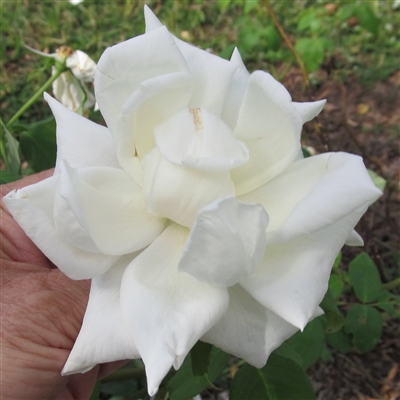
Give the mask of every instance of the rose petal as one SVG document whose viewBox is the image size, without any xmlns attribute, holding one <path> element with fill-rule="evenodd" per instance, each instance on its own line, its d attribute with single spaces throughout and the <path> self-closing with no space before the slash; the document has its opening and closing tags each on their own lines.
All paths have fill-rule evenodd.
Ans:
<svg viewBox="0 0 400 400">
<path fill-rule="evenodd" d="M 310 193 L 318 184 L 322 178 L 327 172 L 327 165 L 332 153 L 327 153 L 303 159 L 292 164 L 280 174 L 268 182 L 257 189 L 241 196 L 238 196 L 238 200 L 249 203 L 260 203 L 267 211 L 270 217 L 270 222 L 268 228 L 269 232 L 276 230 L 285 223 L 293 211 Z M 314 212 L 313 208 L 310 212 Z"/>
<path fill-rule="evenodd" d="M 259 303 L 247 292 L 239 285 L 229 288 L 229 308 L 220 321 L 215 324 L 200 340 L 210 343 L 235 356 L 243 359 L 250 364 L 258 368 L 262 368 L 266 363 L 270 353 L 278 347 L 287 339 L 293 335 L 298 329 L 263 306 Z"/>
<path fill-rule="evenodd" d="M 60 181 L 59 179 L 54 200 L 54 224 L 58 234 L 65 240 L 72 245 L 80 249 L 94 253 L 98 253 L 100 252 L 90 236 L 89 232 L 81 225 L 67 201 L 61 197 L 61 192 Z"/>
<path fill-rule="evenodd" d="M 56 173 L 58 171 L 61 160 L 67 160 L 70 165 L 76 168 L 80 167 L 93 166 L 99 165 L 113 167 L 118 167 L 118 162 L 116 157 L 115 144 L 111 135 L 108 129 L 100 125 L 94 123 L 78 114 L 71 111 L 45 92 L 44 97 L 50 106 L 56 120 L 57 126 L 57 152 Z"/>
<path fill-rule="evenodd" d="M 119 123 L 119 133 L 116 138 L 118 153 L 118 157 L 121 164 L 128 172 L 135 169 L 135 165 L 131 166 L 132 161 L 136 152 L 141 159 L 148 151 L 155 147 L 153 132 L 155 126 L 165 120 L 171 117 L 180 110 L 188 105 L 192 91 L 192 79 L 190 75 L 186 73 L 173 73 L 156 77 L 148 80 L 141 83 L 138 88 L 127 100 L 122 108 Z"/>
<path fill-rule="evenodd" d="M 93 368 L 98 364 L 120 360 L 133 359 L 140 357 L 132 337 L 131 337 L 123 319 L 120 301 L 120 295 L 121 279 L 126 268 L 134 256 L 122 257 L 108 272 L 92 280 L 89 300 L 81 329 L 66 363 L 61 373 L 63 375 L 67 375 L 74 374 L 79 372 L 83 373 Z"/>
<path fill-rule="evenodd" d="M 269 232 L 269 241 L 284 241 L 316 231 L 339 220 L 359 207 L 370 204 L 382 193 L 373 185 L 360 157 L 345 153 L 325 153 L 295 162 L 282 173 L 258 189 L 245 195 L 237 197 L 240 201 L 249 202 L 257 202 L 263 205 L 270 217 Z"/>
<path fill-rule="evenodd" d="M 163 25 L 160 21 L 155 15 L 149 7 L 145 4 L 144 8 L 145 24 L 146 25 L 145 32 L 148 33 L 158 28 L 163 26 Z"/>
<path fill-rule="evenodd" d="M 190 72 L 193 78 L 194 86 L 193 94 L 189 106 L 191 108 L 204 108 L 218 116 L 221 115 L 227 95 L 228 94 L 232 79 L 238 67 L 230 62 L 175 38 L 176 42 L 186 61 L 189 66 Z"/>
<path fill-rule="evenodd" d="M 189 231 L 185 228 L 172 224 L 141 254 L 129 265 L 122 279 L 121 292 L 121 304 L 124 317 L 146 367 L 149 395 L 155 394 L 161 381 L 172 366 L 178 368 L 189 351 L 199 338 L 215 324 L 227 310 L 229 299 L 227 290 L 200 282 L 189 275 L 178 271 L 177 265 Z"/>
<path fill-rule="evenodd" d="M 141 189 L 124 171 L 106 167 L 91 167 L 74 170 L 65 163 L 61 168 L 60 180 L 61 184 L 61 195 L 67 201 L 81 225 L 89 232 L 92 239 L 100 251 L 106 254 L 121 255 L 134 252 L 150 244 L 163 230 L 165 221 L 151 215 L 146 212 Z"/>
<path fill-rule="evenodd" d="M 75 112 L 82 114 L 84 107 L 83 101 L 84 102 L 85 93 L 78 80 L 71 72 L 72 71 L 67 70 L 60 75 L 52 84 L 52 90 L 56 98 L 64 105 L 69 109 Z M 55 67 L 53 67 L 52 72 L 53 76 L 55 73 Z"/>
<path fill-rule="evenodd" d="M 234 137 L 229 127 L 219 118 L 205 109 L 201 108 L 193 109 L 183 108 L 177 113 L 154 128 L 154 135 L 157 146 L 165 159 L 172 163 L 198 169 L 214 171 L 231 169 L 243 164 L 249 160 L 248 151 L 245 145 Z"/>
<path fill-rule="evenodd" d="M 302 119 L 303 123 L 307 122 L 311 120 L 317 116 L 322 110 L 326 103 L 326 100 L 319 100 L 321 101 L 309 102 L 304 102 L 300 103 L 298 102 L 294 102 L 292 103 L 300 115 Z"/>
<path fill-rule="evenodd" d="M 240 111 L 234 134 L 238 139 L 243 140 L 249 150 L 250 158 L 249 162 L 232 171 L 232 178 L 238 195 L 247 193 L 259 187 L 280 173 L 295 160 L 301 148 L 300 143 L 300 136 L 302 125 L 302 119 L 292 104 L 290 95 L 285 88 L 270 75 L 261 71 L 257 71 L 250 75 L 248 86 Z"/>
<path fill-rule="evenodd" d="M 185 246 L 182 257 L 179 263 L 179 270 L 190 274 L 201 281 L 220 286 L 232 286 L 245 277 L 253 273 L 263 258 L 266 244 L 266 230 L 268 223 L 268 216 L 264 209 L 259 204 L 247 204 L 239 202 L 232 196 L 217 200 L 201 209 Z"/>
<path fill-rule="evenodd" d="M 156 216 L 168 218 L 180 224 L 188 227 L 192 226 L 196 218 L 198 211 L 204 206 L 217 199 L 234 193 L 234 188 L 230 178 L 229 171 L 201 171 L 170 163 L 163 158 L 157 148 L 147 154 L 142 163 L 143 169 L 143 188 L 148 212 Z"/>
<path fill-rule="evenodd" d="M 192 98 L 189 107 L 192 108 L 198 108 L 202 107 L 219 116 L 224 106 L 224 101 L 230 89 L 231 84 L 231 80 L 237 68 L 237 65 L 207 52 L 189 44 L 175 37 L 174 38 L 176 43 L 183 55 L 189 67 L 195 85 Z M 161 26 L 162 24 L 150 9 L 151 8 L 145 7 L 146 33 L 153 32 Z"/>
<path fill-rule="evenodd" d="M 336 257 L 350 233 L 367 208 L 365 204 L 348 215 L 326 227 L 315 232 L 296 239 L 278 244 L 267 244 L 265 255 L 261 265 L 254 274 L 243 279 L 240 283 L 257 301 L 288 322 L 300 329 L 304 328 L 314 313 L 327 291 L 330 272 Z"/>
<path fill-rule="evenodd" d="M 345 153 L 329 153 L 320 157 L 326 159 L 325 168 L 326 172 L 306 197 L 298 203 L 283 226 L 274 232 L 267 235 L 269 242 L 281 242 L 290 240 L 319 230 L 338 221 L 361 207 L 366 208 L 381 196 L 382 192 L 373 184 L 365 167 L 361 157 Z M 271 218 L 276 211 L 265 207 Z M 292 184 L 296 180 L 295 176 L 292 176 Z M 289 195 L 296 195 L 291 191 Z M 297 179 L 302 179 L 298 175 Z M 302 182 L 306 181 L 303 177 Z"/>
<path fill-rule="evenodd" d="M 72 73 L 80 80 L 86 82 L 93 82 L 96 68 L 96 63 L 85 53 L 80 50 L 76 50 L 71 56 L 67 58 L 66 62 L 66 66 L 71 69 Z"/>
<path fill-rule="evenodd" d="M 100 275 L 107 271 L 120 257 L 106 255 L 99 253 L 94 253 L 80 249 L 70 244 L 66 241 L 58 234 L 54 224 L 53 211 L 57 177 L 54 176 L 35 184 L 25 187 L 17 191 L 13 191 L 4 197 L 4 201 L 9 211 L 28 236 L 45 255 L 64 273 L 69 277 L 76 280 L 92 278 Z"/>
<path fill-rule="evenodd" d="M 244 65 L 240 55 L 239 50 L 235 48 L 230 61 L 232 64 L 237 66 L 237 69 L 233 76 L 228 90 L 223 109 L 221 118 L 226 122 L 229 127 L 233 130 L 235 129 L 239 112 L 245 93 L 248 84 L 249 74 L 245 66 Z"/>
<path fill-rule="evenodd" d="M 348 246 L 363 246 L 364 244 L 364 242 L 361 236 L 354 230 L 353 230 L 347 239 L 345 244 Z"/>
<path fill-rule="evenodd" d="M 116 45 L 107 49 L 100 58 L 95 76 L 95 89 L 96 99 L 109 128 L 113 135 L 117 134 L 118 117 L 123 105 L 130 95 L 137 89 L 141 82 L 162 75 L 177 72 L 188 72 L 188 67 L 172 36 L 164 26 L 160 28 Z"/>
</svg>

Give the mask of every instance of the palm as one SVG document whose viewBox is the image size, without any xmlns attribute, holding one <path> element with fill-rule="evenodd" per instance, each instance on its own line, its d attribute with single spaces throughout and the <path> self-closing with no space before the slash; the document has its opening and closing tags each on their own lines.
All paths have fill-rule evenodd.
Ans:
<svg viewBox="0 0 400 400">
<path fill-rule="evenodd" d="M 1 245 L 0 252 L 2 305 L 1 314 L 2 347 L 1 398 L 5 400 L 36 399 L 82 400 L 89 398 L 97 377 L 115 369 L 115 365 L 103 366 L 101 373 L 99 366 L 86 374 L 69 377 L 61 377 L 60 372 L 68 356 L 80 329 L 89 294 L 90 281 L 72 281 L 51 264 L 48 260 L 23 232 L 1 203 L 0 220 L 0 231 Z M 40 180 L 50 175 L 49 171 L 0 188 L 1 198 L 11 190 Z"/>
</svg>

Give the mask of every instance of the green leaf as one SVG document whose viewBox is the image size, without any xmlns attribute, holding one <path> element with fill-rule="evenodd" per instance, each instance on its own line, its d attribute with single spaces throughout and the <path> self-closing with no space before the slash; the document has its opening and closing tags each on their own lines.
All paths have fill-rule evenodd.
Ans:
<svg viewBox="0 0 400 400">
<path fill-rule="evenodd" d="M 372 8 L 369 4 L 363 3 L 358 6 L 355 11 L 357 17 L 359 21 L 360 26 L 372 33 L 376 35 L 379 31 L 380 20 L 375 14 Z"/>
<path fill-rule="evenodd" d="M 295 47 L 297 51 L 298 51 L 306 66 L 308 72 L 312 72 L 318 69 L 324 60 L 324 56 L 325 50 L 322 42 L 316 38 L 301 38 L 296 41 Z"/>
<path fill-rule="evenodd" d="M 225 11 L 229 6 L 231 2 L 231 0 L 217 0 L 217 4 L 221 11 Z"/>
<path fill-rule="evenodd" d="M 326 335 L 326 341 L 330 346 L 339 351 L 342 353 L 346 354 L 351 351 L 353 347 L 351 337 L 347 334 L 345 333 L 344 329 L 339 330 L 339 331 L 329 334 Z"/>
<path fill-rule="evenodd" d="M 397 316 L 398 310 L 400 311 L 400 296 L 389 292 L 389 291 L 385 290 L 383 291 L 382 291 L 377 300 L 378 301 L 378 305 L 377 306 L 389 314 L 389 316 L 393 317 Z"/>
<path fill-rule="evenodd" d="M 98 381 L 95 386 L 91 396 L 89 400 L 100 400 L 100 389 L 101 385 Z"/>
<path fill-rule="evenodd" d="M 321 355 L 321 360 L 324 362 L 328 362 L 333 360 L 333 358 L 331 350 L 326 346 L 325 345 Z"/>
<path fill-rule="evenodd" d="M 315 398 L 315 394 L 311 383 L 308 377 L 304 371 L 297 363 L 290 359 L 273 354 L 270 355 L 267 365 L 261 369 L 257 369 L 247 364 L 242 367 L 235 375 L 232 384 L 229 396 L 230 400 L 272 400 L 295 399 L 310 400 Z"/>
<path fill-rule="evenodd" d="M 326 321 L 327 319 L 327 324 L 325 328 L 325 332 L 332 333 L 337 331 L 342 328 L 345 323 L 345 320 L 342 314 L 339 310 L 337 306 L 334 298 L 329 288 L 327 292 L 324 297 L 320 305 L 325 313 Z"/>
<path fill-rule="evenodd" d="M 379 273 L 375 264 L 368 254 L 364 252 L 351 261 L 349 267 L 349 271 L 350 281 L 354 289 L 356 295 L 359 300 L 364 303 L 375 301 L 378 297 L 382 290 L 382 285 Z"/>
<path fill-rule="evenodd" d="M 312 156 L 312 155 L 308 149 L 304 147 L 302 147 L 302 151 L 304 158 L 307 158 Z"/>
<path fill-rule="evenodd" d="M 218 378 L 225 368 L 230 357 L 228 354 L 217 348 L 213 347 L 212 350 L 207 376 L 199 377 L 194 377 L 192 365 L 191 354 L 187 356 L 183 364 L 173 377 L 168 384 L 168 388 L 170 395 L 170 400 L 186 400 L 197 395 L 210 386 L 210 382 L 212 382 Z"/>
<path fill-rule="evenodd" d="M 20 144 L 22 153 L 29 165 L 35 172 L 39 172 L 51 168 L 55 166 L 56 154 L 56 127 L 54 118 L 52 117 L 28 126 L 28 130 L 22 133 L 20 137 Z"/>
<path fill-rule="evenodd" d="M 376 187 L 382 191 L 385 189 L 387 182 L 384 178 L 380 176 L 375 172 L 372 170 L 368 169 L 369 176 L 371 177 L 372 181 Z"/>
<path fill-rule="evenodd" d="M 200 341 L 199 340 L 190 352 L 192 364 L 192 373 L 195 378 L 202 377 L 207 377 L 210 361 L 212 349 L 212 345 Z"/>
<path fill-rule="evenodd" d="M 5 144 L 5 155 L 6 159 L 4 160 L 6 165 L 8 169 L 16 174 L 20 172 L 21 164 L 20 156 L 19 151 L 19 143 L 13 136 L 9 130 L 1 120 L 1 128 L 4 132 Z"/>
<path fill-rule="evenodd" d="M 220 349 L 213 347 L 212 351 L 211 356 L 208 374 L 209 378 L 209 380 L 213 382 L 214 381 L 221 375 L 225 368 L 231 356 Z"/>
<path fill-rule="evenodd" d="M 296 352 L 290 344 L 286 341 L 285 340 L 272 354 L 291 359 L 301 366 L 303 365 L 303 360 L 299 353 Z"/>
<path fill-rule="evenodd" d="M 318 18 L 317 15 L 317 11 L 313 8 L 307 8 L 301 15 L 299 19 L 298 25 L 298 29 L 301 31 L 304 30 L 309 29 L 313 31 L 321 26 L 321 22 Z"/>
<path fill-rule="evenodd" d="M 339 252 L 339 253 L 335 260 L 333 267 L 333 269 L 337 269 L 339 266 L 342 260 L 342 252 Z"/>
<path fill-rule="evenodd" d="M 247 14 L 253 10 L 257 5 L 257 1 L 245 1 L 244 4 L 244 13 Z"/>
<path fill-rule="evenodd" d="M 330 275 L 329 285 L 329 289 L 331 292 L 334 299 L 337 300 L 342 295 L 344 288 L 344 283 L 342 279 L 339 275 L 335 274 Z"/>
<path fill-rule="evenodd" d="M 279 33 L 275 28 L 273 25 L 270 25 L 265 28 L 264 33 L 264 37 L 267 45 L 267 49 L 269 50 L 276 51 L 280 48 L 281 42 L 281 37 Z"/>
<path fill-rule="evenodd" d="M 337 13 L 336 14 L 336 18 L 340 21 L 345 22 L 343 21 L 347 20 L 356 14 L 356 10 L 358 6 L 359 5 L 353 4 L 355 3 L 351 4 L 342 3 L 339 8 Z"/>
<path fill-rule="evenodd" d="M 152 396 L 151 400 L 164 400 L 168 399 L 168 388 L 165 386 L 161 386 L 154 398 Z M 109 399 L 112 400 L 114 399 Z M 123 400 L 125 399 L 120 399 Z M 143 397 L 142 395 L 141 397 Z"/>
<path fill-rule="evenodd" d="M 371 351 L 377 344 L 381 338 L 383 327 L 383 319 L 380 312 L 374 307 L 367 305 L 355 305 L 350 308 L 346 318 L 346 324 L 345 328 L 347 333 L 351 333 L 353 336 L 353 344 L 363 353 Z"/>
<path fill-rule="evenodd" d="M 22 178 L 23 177 L 19 174 L 11 171 L 7 171 L 1 170 L 0 173 L 0 184 L 4 184 L 8 183 L 13 182 Z"/>
<path fill-rule="evenodd" d="M 247 25 L 249 26 L 244 26 L 241 30 L 239 34 L 239 44 L 241 49 L 243 49 L 243 53 L 250 51 L 259 45 L 261 41 L 262 30 L 258 29 L 259 28 L 252 26 L 254 25 Z"/>
<path fill-rule="evenodd" d="M 319 319 L 317 317 L 307 325 L 303 332 L 298 332 L 285 342 L 298 354 L 299 354 L 302 360 L 301 364 L 304 369 L 306 369 L 313 365 L 320 357 L 324 347 L 325 339 L 325 335 L 324 330 Z"/>
</svg>

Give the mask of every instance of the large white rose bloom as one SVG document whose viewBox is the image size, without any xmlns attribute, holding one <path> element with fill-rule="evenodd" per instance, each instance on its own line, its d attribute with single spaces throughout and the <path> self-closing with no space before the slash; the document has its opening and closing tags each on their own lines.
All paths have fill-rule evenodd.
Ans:
<svg viewBox="0 0 400 400">
<path fill-rule="evenodd" d="M 146 34 L 108 48 L 99 61 L 95 79 L 96 98 L 108 128 L 96 124 L 71 111 L 47 95 L 47 100 L 57 120 L 58 155 L 54 177 L 10 193 L 4 198 L 7 207 L 26 233 L 51 261 L 72 279 L 92 279 L 90 297 L 82 328 L 62 374 L 88 371 L 98 363 L 142 357 L 146 367 L 149 393 L 153 395 L 171 366 L 178 368 L 197 340 L 208 342 L 261 368 L 272 351 L 321 312 L 318 306 L 327 290 L 330 271 L 336 255 L 344 244 L 363 244 L 353 229 L 368 207 L 381 193 L 372 183 L 360 157 L 344 153 L 328 153 L 303 159 L 300 138 L 302 125 L 320 112 L 325 102 L 294 103 L 285 88 L 268 73 L 257 71 L 249 75 L 236 49 L 230 62 L 191 46 L 173 37 L 149 9 L 145 6 Z"/>
</svg>

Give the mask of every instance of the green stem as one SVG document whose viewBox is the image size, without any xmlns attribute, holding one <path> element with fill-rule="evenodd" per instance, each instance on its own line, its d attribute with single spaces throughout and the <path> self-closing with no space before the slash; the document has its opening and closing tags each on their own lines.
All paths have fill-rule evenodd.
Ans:
<svg viewBox="0 0 400 400">
<path fill-rule="evenodd" d="M 1 127 L 0 132 L 0 157 L 4 162 L 6 166 L 6 169 L 9 170 L 10 168 L 9 161 L 7 157 L 6 145 L 5 134 L 5 129 L 7 129 L 1 117 L 0 118 L 0 123 Z"/>
<path fill-rule="evenodd" d="M 400 287 L 400 277 L 397 278 L 391 281 L 384 284 L 382 284 L 382 288 L 389 291 L 398 287 Z"/>
<path fill-rule="evenodd" d="M 6 125 L 8 127 L 12 125 L 34 102 L 45 92 L 60 75 L 68 69 L 64 63 L 56 63 L 56 68 L 55 72 L 42 86 L 13 116 Z"/>
</svg>

